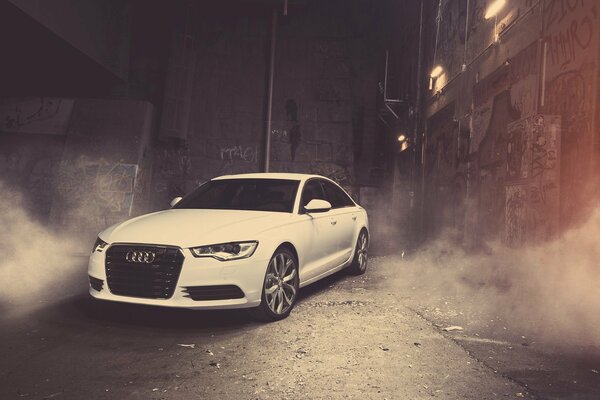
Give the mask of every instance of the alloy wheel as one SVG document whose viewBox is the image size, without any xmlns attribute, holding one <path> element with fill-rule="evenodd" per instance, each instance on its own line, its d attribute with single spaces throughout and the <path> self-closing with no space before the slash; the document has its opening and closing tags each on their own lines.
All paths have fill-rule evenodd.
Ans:
<svg viewBox="0 0 600 400">
<path fill-rule="evenodd" d="M 271 312 L 277 315 L 282 315 L 292 308 L 296 298 L 298 275 L 295 260 L 288 254 L 284 252 L 279 252 L 271 260 L 268 266 L 264 287 L 265 298 L 268 306 Z"/>
<path fill-rule="evenodd" d="M 362 271 L 366 270 L 368 259 L 368 241 L 367 236 L 363 231 L 359 237 L 357 250 L 358 262 L 359 269 Z"/>
</svg>

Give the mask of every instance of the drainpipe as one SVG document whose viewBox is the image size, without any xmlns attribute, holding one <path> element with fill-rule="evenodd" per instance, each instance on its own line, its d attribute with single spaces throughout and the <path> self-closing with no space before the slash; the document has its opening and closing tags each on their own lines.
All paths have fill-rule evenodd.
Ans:
<svg viewBox="0 0 600 400">
<path fill-rule="evenodd" d="M 270 166 L 271 139 L 272 121 L 272 113 L 273 91 L 274 69 L 276 35 L 277 21 L 277 10 L 274 6 L 272 14 L 271 34 L 270 47 L 270 60 L 268 78 L 268 85 L 267 94 L 268 98 L 267 107 L 267 125 L 265 134 L 266 136 L 265 141 L 264 172 L 269 172 Z"/>
<path fill-rule="evenodd" d="M 421 123 L 421 100 L 422 60 L 422 46 L 423 24 L 423 17 L 424 9 L 423 0 L 421 0 L 420 9 L 419 32 L 418 52 L 417 63 L 417 80 L 415 106 L 415 120 L 413 136 L 413 144 L 411 170 L 411 183 L 412 201 L 414 202 L 415 198 L 416 186 L 417 186 L 415 182 L 417 165 L 417 143 L 420 143 L 422 148 L 424 144 L 423 139 L 418 140 Z M 421 182 L 421 193 L 419 201 L 419 239 L 422 239 L 424 203 L 424 174 L 423 172 Z M 413 217 L 413 229 L 416 228 L 416 218 Z M 421 170 L 424 170 L 424 165 L 421 165 Z"/>
</svg>

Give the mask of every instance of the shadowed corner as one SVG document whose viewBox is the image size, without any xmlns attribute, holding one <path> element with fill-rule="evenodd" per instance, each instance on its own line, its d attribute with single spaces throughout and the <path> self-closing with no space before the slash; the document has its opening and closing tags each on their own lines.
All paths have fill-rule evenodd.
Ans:
<svg viewBox="0 0 600 400">
<path fill-rule="evenodd" d="M 507 370 L 507 374 L 525 385 L 531 386 L 538 382 L 550 382 L 547 395 L 552 395 L 547 398 L 559 398 L 588 399 L 592 400 L 597 398 L 597 394 L 600 390 L 600 379 L 593 379 L 599 375 L 598 366 L 600 363 L 600 347 L 594 346 L 587 346 L 578 351 L 564 354 L 555 354 L 554 357 L 556 365 L 561 365 L 560 370 L 551 366 L 532 369 Z M 587 376 L 586 379 L 581 379 L 581 373 L 578 374 L 574 371 L 585 371 Z"/>
<path fill-rule="evenodd" d="M 226 329 L 235 329 L 256 323 L 249 314 L 242 309 L 224 310 L 196 310 L 111 302 L 93 299 L 87 295 L 82 295 L 70 299 L 59 306 L 60 312 L 64 317 L 112 324 L 173 330 L 177 331 L 181 330 Z"/>
</svg>

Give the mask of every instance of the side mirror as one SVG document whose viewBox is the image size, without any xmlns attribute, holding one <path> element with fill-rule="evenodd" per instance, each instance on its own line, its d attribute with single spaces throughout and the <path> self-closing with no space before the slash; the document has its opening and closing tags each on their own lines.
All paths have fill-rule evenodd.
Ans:
<svg viewBox="0 0 600 400">
<path fill-rule="evenodd" d="M 173 207 L 177 204 L 182 200 L 182 197 L 176 197 L 170 202 L 170 206 Z"/>
<path fill-rule="evenodd" d="M 319 199 L 312 199 L 305 207 L 304 205 L 304 210 L 308 213 L 318 213 L 325 212 L 329 211 L 332 207 L 330 203 L 328 201 Z"/>
</svg>

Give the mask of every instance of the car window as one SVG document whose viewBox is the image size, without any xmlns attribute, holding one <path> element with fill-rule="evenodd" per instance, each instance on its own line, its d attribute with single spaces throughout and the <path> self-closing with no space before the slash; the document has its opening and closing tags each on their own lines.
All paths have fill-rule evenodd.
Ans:
<svg viewBox="0 0 600 400">
<path fill-rule="evenodd" d="M 179 209 L 215 209 L 238 210 L 270 211 L 277 212 L 293 212 L 294 202 L 300 181 L 295 180 L 273 179 L 222 179 L 209 181 L 181 200 L 174 208 Z"/>
<path fill-rule="evenodd" d="M 306 183 L 303 190 L 300 207 L 300 212 L 302 213 L 304 212 L 303 207 L 307 205 L 311 200 L 316 199 L 326 200 L 326 198 L 320 183 L 318 180 L 311 180 Z"/>
<path fill-rule="evenodd" d="M 332 204 L 332 208 L 339 208 L 351 206 L 355 205 L 351 198 L 340 188 L 336 185 L 328 181 L 322 181 L 326 196 L 328 201 Z"/>
</svg>

